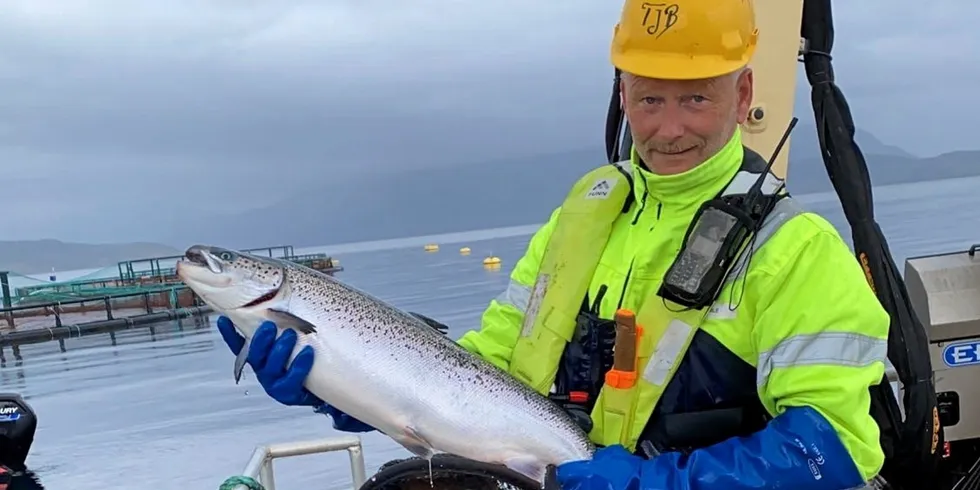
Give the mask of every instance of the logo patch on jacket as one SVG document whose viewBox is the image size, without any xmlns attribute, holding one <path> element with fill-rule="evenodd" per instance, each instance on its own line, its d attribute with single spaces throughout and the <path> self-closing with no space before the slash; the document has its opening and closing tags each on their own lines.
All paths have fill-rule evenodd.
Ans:
<svg viewBox="0 0 980 490">
<path fill-rule="evenodd" d="M 612 190 L 617 183 L 615 180 L 602 178 L 604 179 L 598 179 L 593 185 L 585 198 L 588 199 L 607 199 L 610 195 Z"/>
</svg>

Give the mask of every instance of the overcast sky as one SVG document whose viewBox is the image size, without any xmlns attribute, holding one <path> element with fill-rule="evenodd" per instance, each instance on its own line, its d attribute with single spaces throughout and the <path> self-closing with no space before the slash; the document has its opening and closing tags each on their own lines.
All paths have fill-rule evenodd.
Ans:
<svg viewBox="0 0 980 490">
<path fill-rule="evenodd" d="M 0 153 L 4 170 L 1 191 L 8 212 L 0 215 L 1 240 L 45 237 L 114 241 L 142 233 L 138 217 L 237 210 L 278 200 L 295 188 L 352 173 L 385 173 L 392 169 L 496 159 L 563 148 L 600 146 L 610 81 L 609 40 L 621 6 L 619 2 L 572 0 L 565 2 L 422 0 L 407 3 L 372 0 L 0 0 Z M 980 104 L 977 19 L 980 1 L 951 0 L 926 4 L 909 0 L 863 0 L 836 4 L 835 69 L 859 125 L 884 141 L 920 155 L 980 147 L 975 135 Z M 180 189 L 191 199 L 155 197 Z M 805 79 L 799 79 L 799 101 L 807 101 Z"/>
</svg>

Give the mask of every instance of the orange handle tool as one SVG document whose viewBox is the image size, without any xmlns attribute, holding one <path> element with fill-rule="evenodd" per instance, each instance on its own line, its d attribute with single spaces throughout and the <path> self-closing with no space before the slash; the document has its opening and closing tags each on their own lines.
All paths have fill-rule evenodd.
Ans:
<svg viewBox="0 0 980 490">
<path fill-rule="evenodd" d="M 628 389 L 635 385 L 637 377 L 637 350 L 638 340 L 642 330 L 637 326 L 634 313 L 630 310 L 620 309 L 615 313 L 616 333 L 613 366 L 606 374 L 605 382 L 615 388 Z"/>
</svg>

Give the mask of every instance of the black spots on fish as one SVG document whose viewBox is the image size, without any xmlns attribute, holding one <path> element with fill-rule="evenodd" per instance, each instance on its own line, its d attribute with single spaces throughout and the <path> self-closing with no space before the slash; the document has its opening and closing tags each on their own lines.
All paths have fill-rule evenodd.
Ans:
<svg viewBox="0 0 980 490">
<path fill-rule="evenodd" d="M 228 263 L 230 268 L 237 270 L 246 280 L 260 282 L 271 287 L 279 287 L 282 283 L 284 275 L 284 269 L 281 261 L 277 259 L 252 255 L 240 252 L 235 252 Z"/>
<path fill-rule="evenodd" d="M 302 304 L 301 311 L 319 326 L 322 337 L 332 330 L 343 330 L 347 336 L 370 348 L 366 351 L 374 359 L 397 366 L 404 362 L 407 369 L 420 369 L 431 374 L 433 380 L 471 388 L 459 396 L 490 400 L 509 406 L 516 406 L 540 416 L 543 423 L 569 434 L 581 430 L 557 405 L 490 363 L 471 354 L 450 339 L 418 319 L 334 278 L 291 264 L 284 264 L 283 279 L 290 296 L 289 305 Z M 329 338 L 323 337 L 323 342 L 330 342 Z"/>
<path fill-rule="evenodd" d="M 266 282 L 280 282 L 283 276 L 283 271 L 281 267 L 277 267 L 271 264 L 260 262 L 254 262 L 255 266 L 252 270 L 253 277 Z"/>
</svg>

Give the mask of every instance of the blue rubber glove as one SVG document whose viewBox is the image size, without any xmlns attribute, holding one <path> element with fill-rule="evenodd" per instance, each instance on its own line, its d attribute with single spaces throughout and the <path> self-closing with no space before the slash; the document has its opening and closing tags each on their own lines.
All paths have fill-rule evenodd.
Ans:
<svg viewBox="0 0 980 490">
<path fill-rule="evenodd" d="M 803 490 L 843 490 L 862 487 L 865 483 L 833 427 L 814 409 L 807 407 L 793 407 L 772 420 L 766 428 L 747 437 L 734 437 L 686 455 L 674 452 L 661 455 L 651 460 L 635 456 L 618 444 L 598 450 L 592 460 L 566 463 L 557 468 L 558 481 L 563 490 L 751 490 L 769 488 L 788 488 Z"/>
<path fill-rule="evenodd" d="M 304 346 L 287 368 L 289 356 L 296 344 L 297 336 L 295 330 L 287 329 L 276 339 L 278 328 L 271 322 L 266 321 L 254 333 L 247 356 L 247 362 L 252 368 L 260 384 L 268 395 L 278 402 L 288 406 L 312 406 L 316 412 L 331 416 L 335 429 L 346 432 L 367 432 L 375 429 L 327 404 L 306 389 L 302 384 L 312 368 L 314 357 L 314 352 L 311 346 Z M 217 319 L 217 326 L 222 338 L 236 357 L 244 346 L 246 340 L 237 333 L 231 320 L 223 315 Z"/>
</svg>

